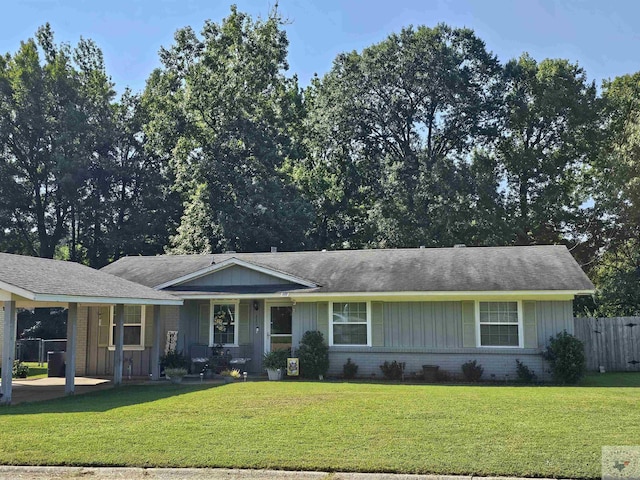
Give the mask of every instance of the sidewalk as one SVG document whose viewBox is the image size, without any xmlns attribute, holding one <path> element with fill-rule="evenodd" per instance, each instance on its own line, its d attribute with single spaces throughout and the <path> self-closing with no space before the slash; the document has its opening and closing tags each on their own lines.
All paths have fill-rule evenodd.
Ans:
<svg viewBox="0 0 640 480">
<path fill-rule="evenodd" d="M 352 473 L 300 472 L 269 470 L 209 469 L 200 469 L 116 468 L 94 467 L 42 467 L 0 466 L 0 480 L 35 480 L 89 478 L 93 480 L 110 480 L 114 479 L 139 480 L 263 480 L 271 479 L 290 480 L 464 480 L 525 480 L 512 477 L 483 477 L 461 476 L 417 475 L 373 473 Z"/>
</svg>

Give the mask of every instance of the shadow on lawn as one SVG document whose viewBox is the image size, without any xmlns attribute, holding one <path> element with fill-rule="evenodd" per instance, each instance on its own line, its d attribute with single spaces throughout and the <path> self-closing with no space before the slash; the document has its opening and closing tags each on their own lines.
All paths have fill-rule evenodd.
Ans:
<svg viewBox="0 0 640 480">
<path fill-rule="evenodd" d="M 161 385 L 132 385 L 117 387 L 111 387 L 106 389 L 46 400 L 26 402 L 11 406 L 0 408 L 0 417 L 7 415 L 19 415 L 59 413 L 105 412 L 113 409 L 152 402 L 172 397 L 176 397 L 199 391 L 215 388 L 224 387 L 224 384 L 187 384 L 175 385 L 170 383 Z"/>
</svg>

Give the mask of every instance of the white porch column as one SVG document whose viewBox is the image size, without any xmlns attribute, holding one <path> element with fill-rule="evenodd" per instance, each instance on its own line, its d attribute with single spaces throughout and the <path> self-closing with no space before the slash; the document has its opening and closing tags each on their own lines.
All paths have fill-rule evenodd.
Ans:
<svg viewBox="0 0 640 480">
<path fill-rule="evenodd" d="M 66 361 L 65 372 L 66 381 L 65 384 L 65 394 L 74 394 L 75 388 L 76 355 L 77 337 L 77 303 L 69 303 L 68 307 L 67 324 L 67 331 L 66 354 L 65 363 Z"/>
<path fill-rule="evenodd" d="M 122 383 L 123 365 L 123 348 L 124 326 L 124 307 L 121 303 L 114 306 L 114 319 L 115 329 L 114 342 L 115 346 L 114 359 L 114 385 L 119 385 Z"/>
<path fill-rule="evenodd" d="M 2 396 L 0 399 L 0 403 L 9 405 L 11 403 L 12 393 L 12 369 L 15 356 L 15 347 L 17 323 L 17 313 L 15 301 L 4 301 L 4 326 L 3 339 L 2 362 L 2 374 L 1 379 L 2 383 L 1 390 Z"/>
<path fill-rule="evenodd" d="M 162 352 L 161 348 L 162 342 L 162 332 L 164 331 L 162 319 L 160 313 L 161 305 L 153 305 L 153 343 L 151 353 L 151 366 L 152 380 L 159 380 L 160 376 L 160 357 Z"/>
</svg>

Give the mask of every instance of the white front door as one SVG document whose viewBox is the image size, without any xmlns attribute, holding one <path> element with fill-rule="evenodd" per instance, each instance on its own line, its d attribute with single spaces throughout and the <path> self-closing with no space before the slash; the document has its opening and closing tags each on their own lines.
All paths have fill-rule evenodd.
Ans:
<svg viewBox="0 0 640 480">
<path fill-rule="evenodd" d="M 265 347 L 265 352 L 282 349 L 289 349 L 292 345 L 292 315 L 293 309 L 290 304 L 267 304 L 265 312 L 265 332 L 266 336 Z"/>
</svg>

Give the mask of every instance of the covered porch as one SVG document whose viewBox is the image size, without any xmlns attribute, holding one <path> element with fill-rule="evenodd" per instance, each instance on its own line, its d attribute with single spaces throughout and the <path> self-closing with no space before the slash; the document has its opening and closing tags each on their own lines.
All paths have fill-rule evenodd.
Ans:
<svg viewBox="0 0 640 480">
<path fill-rule="evenodd" d="M 78 306 L 113 306 L 114 313 L 113 332 L 114 347 L 113 366 L 113 385 L 121 385 L 123 376 L 125 324 L 124 319 L 124 305 L 181 305 L 183 301 L 173 296 L 75 263 L 0 253 L 0 301 L 3 305 L 0 329 L 2 340 L 2 353 L 1 357 L 2 371 L 0 404 L 11 404 L 13 389 L 12 368 L 14 360 L 17 324 L 17 312 L 18 308 L 62 307 L 67 309 L 67 338 L 65 380 L 64 390 L 66 394 L 74 394 L 76 389 L 76 361 L 78 353 Z M 161 338 L 161 322 L 158 314 L 158 321 L 154 322 L 153 358 L 158 359 L 153 363 L 152 378 L 159 378 L 160 370 L 159 362 Z"/>
</svg>

